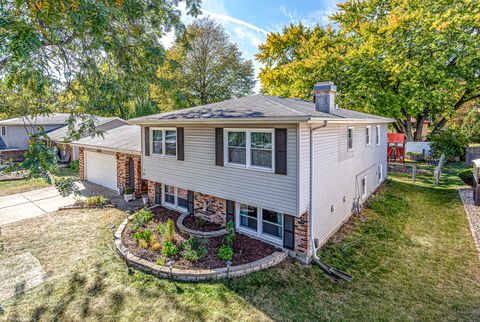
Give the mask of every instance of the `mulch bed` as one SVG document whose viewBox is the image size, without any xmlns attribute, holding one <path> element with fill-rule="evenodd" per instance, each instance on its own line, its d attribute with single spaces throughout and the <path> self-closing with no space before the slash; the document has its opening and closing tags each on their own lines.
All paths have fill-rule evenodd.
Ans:
<svg viewBox="0 0 480 322">
<path fill-rule="evenodd" d="M 278 249 L 276 247 L 245 235 L 237 233 L 233 247 L 234 251 L 233 265 L 239 265 L 255 261 L 272 254 Z M 223 236 L 208 238 L 208 244 L 207 242 L 208 254 L 197 262 L 191 262 L 184 259 L 178 254 L 174 257 L 175 263 L 174 267 L 186 269 L 209 269 L 225 267 L 226 263 L 217 257 L 218 251 L 223 242 Z M 154 262 L 162 257 L 161 251 L 153 251 L 150 249 L 143 249 L 139 247 L 133 237 L 134 232 L 129 223 L 122 234 L 122 242 L 129 250 L 129 252 L 143 259 Z M 157 225 L 171 219 L 175 222 L 181 214 L 174 211 L 159 207 L 152 210 L 156 215 L 153 220 L 143 227 L 152 230 L 159 243 L 163 244 L 163 241 L 156 231 Z M 176 245 L 180 248 L 181 243 L 189 239 L 189 235 L 180 232 L 175 225 L 176 233 L 174 240 Z"/>
<path fill-rule="evenodd" d="M 200 218 L 193 216 L 186 216 L 183 221 L 183 225 L 188 228 L 193 230 L 205 232 L 209 232 L 221 230 L 223 228 L 221 225 L 203 220 Z"/>
</svg>

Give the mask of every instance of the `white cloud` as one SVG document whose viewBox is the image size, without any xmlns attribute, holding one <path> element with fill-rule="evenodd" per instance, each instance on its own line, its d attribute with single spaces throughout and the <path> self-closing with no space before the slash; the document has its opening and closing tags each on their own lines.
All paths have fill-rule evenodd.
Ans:
<svg viewBox="0 0 480 322">
<path fill-rule="evenodd" d="M 264 29 L 247 22 L 228 15 L 211 12 L 207 10 L 202 10 L 202 11 L 205 15 L 210 16 L 215 19 L 223 21 L 230 22 L 247 27 L 248 28 L 264 34 L 265 35 L 269 34 L 267 33 L 269 32 Z"/>
</svg>

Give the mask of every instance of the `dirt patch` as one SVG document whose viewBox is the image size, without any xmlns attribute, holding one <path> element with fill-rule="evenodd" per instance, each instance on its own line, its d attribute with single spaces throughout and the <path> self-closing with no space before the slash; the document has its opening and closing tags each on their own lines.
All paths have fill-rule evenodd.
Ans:
<svg viewBox="0 0 480 322">
<path fill-rule="evenodd" d="M 237 233 L 236 239 L 233 246 L 234 252 L 233 265 L 239 265 L 255 261 L 272 254 L 278 249 L 276 247 L 245 235 Z M 225 267 L 226 263 L 217 257 L 218 251 L 223 242 L 223 236 L 208 238 L 206 245 L 208 249 L 207 255 L 195 263 L 181 258 L 180 252 L 172 258 L 175 262 L 175 267 L 189 269 L 209 269 Z M 154 251 L 150 249 L 143 249 L 139 247 L 133 237 L 134 231 L 129 223 L 122 234 L 122 241 L 129 250 L 129 252 L 141 258 L 154 262 L 162 257 L 161 251 Z M 175 222 L 181 214 L 174 211 L 159 207 L 154 210 L 155 216 L 153 220 L 143 227 L 151 229 L 160 244 L 164 244 L 162 238 L 156 231 L 157 225 L 171 219 Z M 175 225 L 176 233 L 173 241 L 181 251 L 181 243 L 189 239 L 189 235 L 180 232 Z"/>
<path fill-rule="evenodd" d="M 219 224 L 214 223 L 206 221 L 200 218 L 193 216 L 186 216 L 183 221 L 183 225 L 188 228 L 194 230 L 198 231 L 207 232 L 217 231 L 223 229 L 223 227 Z"/>
</svg>

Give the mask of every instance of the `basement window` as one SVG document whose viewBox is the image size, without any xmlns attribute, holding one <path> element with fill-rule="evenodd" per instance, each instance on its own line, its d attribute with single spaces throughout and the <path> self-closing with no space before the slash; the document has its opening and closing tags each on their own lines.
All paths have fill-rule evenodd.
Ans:
<svg viewBox="0 0 480 322">
<path fill-rule="evenodd" d="M 1 129 L 1 136 L 6 136 L 6 126 L 2 126 Z"/>
<path fill-rule="evenodd" d="M 349 151 L 353 150 L 353 132 L 354 128 L 352 127 L 348 127 L 347 130 L 347 150 Z"/>
<path fill-rule="evenodd" d="M 361 178 L 361 195 L 362 199 L 366 198 L 367 194 L 367 177 L 365 176 Z"/>
</svg>

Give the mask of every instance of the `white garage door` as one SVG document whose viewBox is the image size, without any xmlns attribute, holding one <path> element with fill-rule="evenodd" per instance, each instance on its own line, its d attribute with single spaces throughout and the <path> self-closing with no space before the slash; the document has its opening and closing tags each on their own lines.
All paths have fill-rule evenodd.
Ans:
<svg viewBox="0 0 480 322">
<path fill-rule="evenodd" d="M 85 160 L 86 165 L 85 168 L 86 176 L 86 180 L 106 187 L 115 190 L 117 189 L 117 164 L 115 155 L 112 155 L 94 152 L 86 151 Z"/>
</svg>

